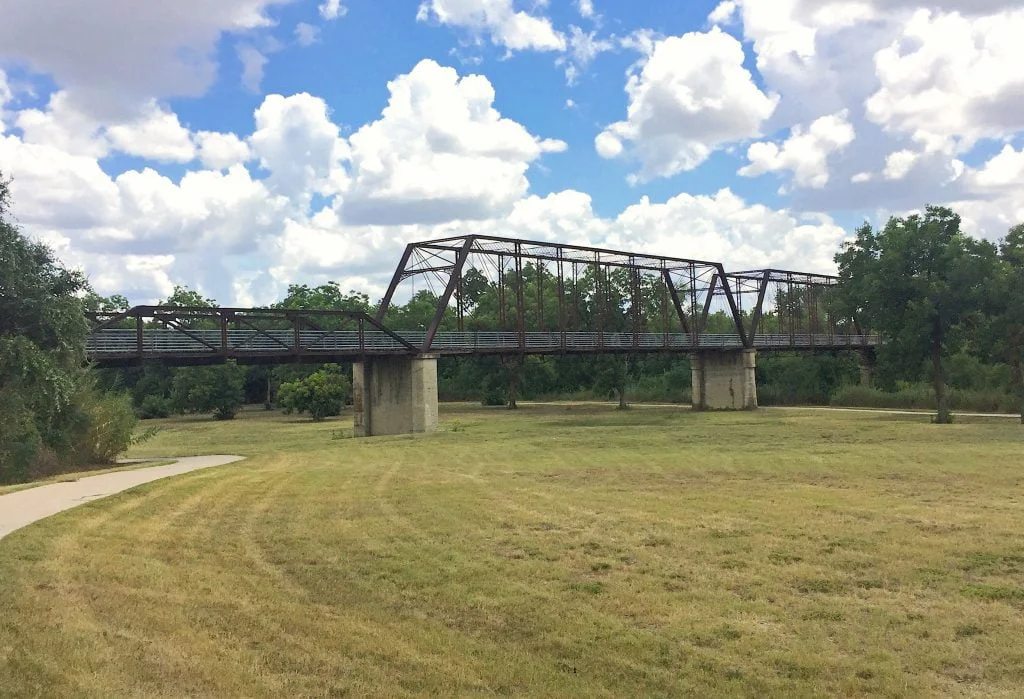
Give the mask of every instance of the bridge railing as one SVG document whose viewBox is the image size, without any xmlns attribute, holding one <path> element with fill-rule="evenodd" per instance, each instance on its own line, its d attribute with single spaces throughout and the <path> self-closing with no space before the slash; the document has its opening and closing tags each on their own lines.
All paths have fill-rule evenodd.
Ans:
<svg viewBox="0 0 1024 699">
<path fill-rule="evenodd" d="M 354 330 L 284 330 L 144 329 L 140 335 L 135 328 L 106 328 L 94 331 L 88 342 L 89 355 L 96 360 L 183 358 L 206 358 L 328 360 L 383 354 L 408 354 L 421 351 L 426 338 L 425 331 L 401 332 L 363 328 Z M 429 352 L 447 355 L 474 354 L 644 352 L 743 349 L 745 344 L 738 334 L 637 333 L 456 331 L 435 334 Z M 760 334 L 755 337 L 755 348 L 767 350 L 861 348 L 878 345 L 876 336 L 821 334 Z"/>
</svg>

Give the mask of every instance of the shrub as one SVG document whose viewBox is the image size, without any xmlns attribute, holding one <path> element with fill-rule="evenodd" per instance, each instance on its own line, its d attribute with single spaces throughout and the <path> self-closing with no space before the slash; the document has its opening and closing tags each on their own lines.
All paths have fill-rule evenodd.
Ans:
<svg viewBox="0 0 1024 699">
<path fill-rule="evenodd" d="M 888 391 L 860 386 L 845 386 L 835 393 L 829 403 L 834 406 L 876 408 L 936 410 L 936 402 L 934 391 L 930 384 L 918 383 L 900 383 L 895 391 Z M 954 410 L 970 412 L 1020 412 L 1020 402 L 1017 397 L 996 389 L 984 390 L 949 389 L 950 408 Z"/>
<path fill-rule="evenodd" d="M 172 398 L 173 405 L 180 413 L 212 414 L 215 420 L 232 420 L 244 403 L 244 389 L 245 371 L 233 361 L 229 361 L 225 364 L 220 366 L 196 368 L 179 371 L 174 378 Z"/>
<path fill-rule="evenodd" d="M 143 420 L 166 418 L 172 414 L 172 404 L 170 399 L 162 396 L 152 395 L 144 397 L 141 404 L 136 412 L 139 418 Z"/>
<path fill-rule="evenodd" d="M 107 464 L 114 463 L 118 455 L 126 451 L 132 443 L 133 433 L 138 420 L 132 408 L 131 397 L 127 394 L 94 394 L 83 399 L 83 408 L 87 417 L 87 426 L 80 439 L 78 450 L 80 460 L 89 464 Z"/>
<path fill-rule="evenodd" d="M 341 414 L 343 407 L 351 392 L 351 384 L 338 365 L 327 365 L 307 377 L 281 385 L 277 396 L 278 404 L 285 414 L 300 413 L 308 413 L 315 422 Z"/>
</svg>

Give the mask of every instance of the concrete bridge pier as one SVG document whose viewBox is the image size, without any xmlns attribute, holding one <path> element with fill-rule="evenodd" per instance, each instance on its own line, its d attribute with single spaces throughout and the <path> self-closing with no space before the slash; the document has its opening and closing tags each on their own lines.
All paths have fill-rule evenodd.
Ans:
<svg viewBox="0 0 1024 699">
<path fill-rule="evenodd" d="M 414 357 L 400 356 L 368 358 L 353 364 L 353 390 L 354 436 L 362 437 L 436 432 L 438 428 L 437 355 L 422 355 Z"/>
<path fill-rule="evenodd" d="M 691 355 L 692 385 L 692 402 L 694 410 L 754 410 L 758 408 L 755 370 L 757 351 L 752 349 L 741 350 L 709 350 L 697 352 Z"/>
</svg>

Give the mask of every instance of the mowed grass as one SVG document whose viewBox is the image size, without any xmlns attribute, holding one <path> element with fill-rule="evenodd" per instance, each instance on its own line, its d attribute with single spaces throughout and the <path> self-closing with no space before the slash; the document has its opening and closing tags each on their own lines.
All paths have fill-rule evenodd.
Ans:
<svg viewBox="0 0 1024 699">
<path fill-rule="evenodd" d="M 345 421 L 319 424 L 254 411 L 229 424 L 175 419 L 131 457 L 237 452 L 251 459 L 142 487 L 29 527 L 0 542 L 0 696 L 383 696 L 524 694 L 536 696 L 697 696 L 930 695 L 1020 696 L 1024 670 L 1024 428 L 1010 420 L 934 426 L 926 418 L 774 410 L 748 414 L 696 414 L 676 407 L 618 412 L 605 406 L 531 406 L 517 412 L 446 406 L 441 434 L 352 441 Z"/>
</svg>

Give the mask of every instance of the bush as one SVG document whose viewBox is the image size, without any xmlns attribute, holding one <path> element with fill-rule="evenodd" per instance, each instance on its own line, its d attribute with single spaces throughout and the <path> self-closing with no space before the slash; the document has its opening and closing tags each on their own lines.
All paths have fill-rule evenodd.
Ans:
<svg viewBox="0 0 1024 699">
<path fill-rule="evenodd" d="M 196 368 L 179 371 L 174 378 L 172 398 L 173 405 L 179 412 L 197 414 L 212 414 L 215 420 L 232 420 L 244 403 L 244 391 L 245 371 L 232 360 L 221 366 Z"/>
<path fill-rule="evenodd" d="M 280 385 L 277 397 L 278 403 L 285 414 L 300 413 L 308 413 L 316 423 L 327 418 L 340 415 L 351 392 L 351 384 L 338 365 L 327 365 L 308 377 Z"/>
<path fill-rule="evenodd" d="M 139 418 L 143 420 L 166 418 L 173 413 L 171 400 L 162 396 L 150 395 L 144 397 L 141 404 L 136 412 Z"/>
<path fill-rule="evenodd" d="M 896 391 L 888 391 L 860 386 L 845 386 L 835 393 L 830 402 L 832 406 L 874 408 L 937 410 L 933 387 L 929 384 L 919 383 L 899 383 Z M 954 410 L 970 412 L 996 412 L 1015 413 L 1020 411 L 1020 401 L 1017 397 L 998 390 L 966 390 L 949 388 L 950 407 Z"/>
<path fill-rule="evenodd" d="M 91 465 L 114 463 L 118 455 L 126 451 L 132 443 L 132 436 L 138 420 L 133 410 L 131 397 L 127 394 L 93 394 L 82 399 L 82 405 L 87 417 L 87 426 L 80 439 L 77 450 L 80 461 Z"/>
</svg>

